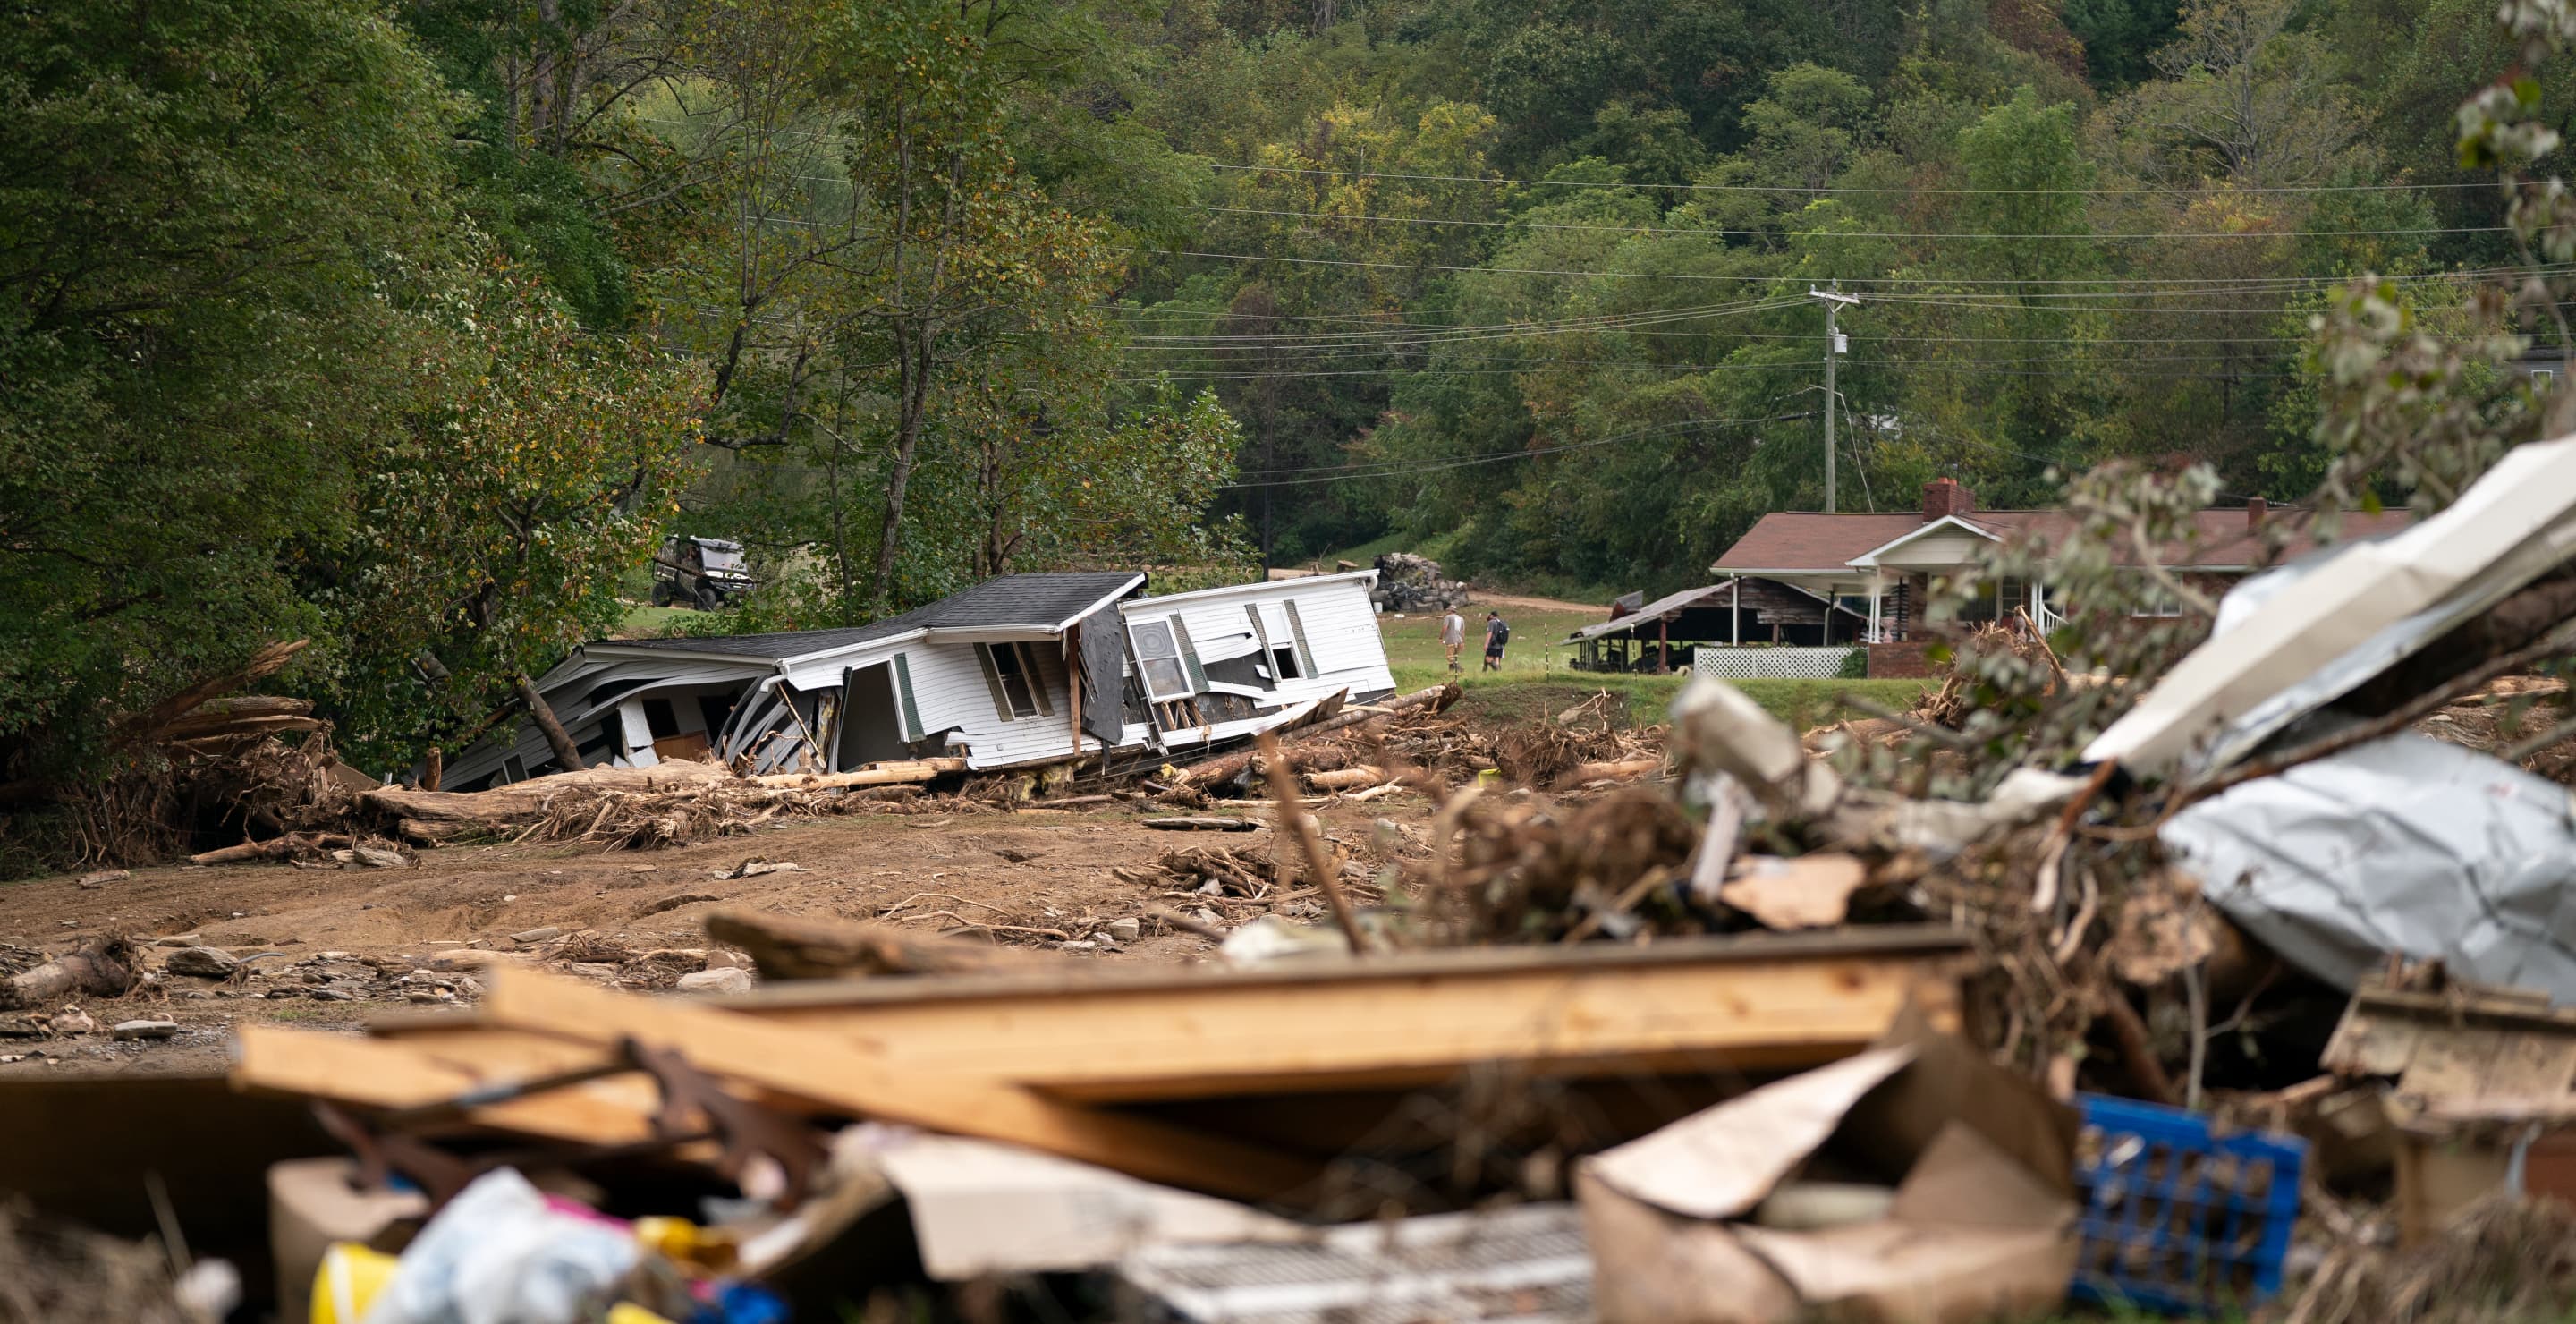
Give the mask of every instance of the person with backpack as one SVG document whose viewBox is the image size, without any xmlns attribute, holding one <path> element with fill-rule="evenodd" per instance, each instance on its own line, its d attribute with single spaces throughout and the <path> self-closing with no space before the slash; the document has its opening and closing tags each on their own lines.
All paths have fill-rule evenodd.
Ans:
<svg viewBox="0 0 2576 1324">
<path fill-rule="evenodd" d="M 1489 610 L 1486 625 L 1486 643 L 1483 666 L 1484 671 L 1498 671 L 1501 667 L 1510 633 L 1510 628 L 1497 612 Z"/>
</svg>

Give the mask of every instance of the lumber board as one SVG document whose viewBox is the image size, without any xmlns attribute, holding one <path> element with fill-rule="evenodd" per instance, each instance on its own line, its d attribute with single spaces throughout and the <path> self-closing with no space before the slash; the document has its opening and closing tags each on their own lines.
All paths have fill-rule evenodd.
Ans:
<svg viewBox="0 0 2576 1324">
<path fill-rule="evenodd" d="M 675 998 L 647 998 L 608 991 L 527 969 L 494 969 L 481 1009 L 495 1024 L 606 1045 L 626 1038 L 676 1050 L 701 1069 L 859 1116 L 1012 1143 L 1116 1169 L 1149 1180 L 1251 1200 L 1270 1200 L 1313 1181 L 1319 1169 L 1306 1161 L 1164 1124 L 1070 1105 L 981 1073 L 919 1070 L 832 1035 Z M 988 1072 L 1003 1064 L 987 1060 L 979 1068 Z"/>
<path fill-rule="evenodd" d="M 1637 1071 L 1712 1074 L 1798 1069 L 1838 1059 L 1875 1042 L 1902 1006 L 1915 1004 L 1943 1029 L 1958 1024 L 1957 974 L 1966 940 L 1946 929 L 1884 928 L 1660 943 L 1644 948 L 1609 945 L 1406 953 L 1359 963 L 1293 964 L 1221 972 L 1181 967 L 797 984 L 725 1001 L 735 1020 L 825 1031 L 895 1071 L 998 1076 L 1061 1099 L 1090 1103 L 1162 1101 L 1261 1092 L 1304 1092 L 1442 1084 L 1468 1068 L 1497 1063 L 1534 1074 L 1581 1076 Z"/>
<path fill-rule="evenodd" d="M 237 1048 L 231 1078 L 236 1088 L 288 1094 L 363 1107 L 402 1108 L 442 1102 L 476 1088 L 526 1078 L 598 1060 L 596 1049 L 559 1067 L 494 1072 L 481 1049 L 461 1058 L 394 1041 L 244 1022 L 236 1028 Z M 618 1144 L 650 1139 L 654 1092 L 649 1082 L 632 1075 L 582 1084 L 479 1107 L 469 1115 L 473 1123 L 535 1136 L 593 1144 Z M 496 1036 L 487 1047 L 503 1054 L 512 1046 Z"/>
</svg>

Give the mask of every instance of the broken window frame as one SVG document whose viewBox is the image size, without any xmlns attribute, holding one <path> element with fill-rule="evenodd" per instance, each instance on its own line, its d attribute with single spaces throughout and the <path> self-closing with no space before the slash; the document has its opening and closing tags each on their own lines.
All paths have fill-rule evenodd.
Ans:
<svg viewBox="0 0 2576 1324">
<path fill-rule="evenodd" d="M 1046 693 L 1045 676 L 1034 650 L 1027 642 L 976 644 L 976 653 L 995 701 L 997 714 L 1005 722 L 1052 716 L 1054 711 Z M 1015 681 L 1021 693 L 1011 692 Z"/>
</svg>

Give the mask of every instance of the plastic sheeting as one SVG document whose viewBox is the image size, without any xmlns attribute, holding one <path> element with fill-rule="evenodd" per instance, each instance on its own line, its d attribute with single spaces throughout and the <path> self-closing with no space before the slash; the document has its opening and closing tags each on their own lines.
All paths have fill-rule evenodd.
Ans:
<svg viewBox="0 0 2576 1324">
<path fill-rule="evenodd" d="M 2415 959 L 2440 958 L 2454 975 L 2478 982 L 2546 990 L 2556 1002 L 2576 1002 L 2576 807 L 2566 789 L 2489 756 L 2420 736 L 2401 734 L 2243 784 L 2178 813 L 2160 833 L 2215 906 L 2282 958 L 2337 987 L 2350 989 L 2394 952 Z"/>
</svg>

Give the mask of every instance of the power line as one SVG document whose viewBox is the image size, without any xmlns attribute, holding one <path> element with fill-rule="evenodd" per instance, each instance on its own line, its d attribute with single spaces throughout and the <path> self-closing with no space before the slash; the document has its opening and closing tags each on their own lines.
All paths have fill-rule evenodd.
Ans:
<svg viewBox="0 0 2576 1324">
<path fill-rule="evenodd" d="M 1960 286 L 2044 287 L 2112 284 L 2162 288 L 2163 293 L 2263 292 L 2276 287 L 2293 291 L 2350 281 L 2354 275 L 2277 278 L 2276 284 L 2237 284 L 2205 278 L 2137 278 L 2113 276 L 2054 278 L 1840 276 L 1844 284 L 1867 287 Z M 1573 277 L 1778 284 L 1786 278 L 1780 275 L 1627 272 L 1573 269 L 1545 269 L 1392 262 L 1210 252 L 1190 249 L 1161 250 L 1141 247 L 1133 250 L 1143 254 L 1247 262 L 1267 262 L 1372 269 Z M 2377 280 L 2405 283 L 2496 275 L 2526 275 L 2530 269 L 2513 268 L 2381 276 Z M 2158 297 L 2159 289 L 2142 288 L 2130 291 L 2103 291 L 2128 297 Z M 2550 274 L 2563 274 L 2576 266 L 2549 267 Z"/>
<path fill-rule="evenodd" d="M 1891 232 L 1823 230 L 1813 231 L 1719 227 L 1691 227 L 1531 222 L 1521 220 L 1419 217 L 1201 206 L 1194 209 L 1210 213 L 1377 223 L 1484 227 L 1533 230 L 1760 238 L 1810 238 L 1914 240 L 2026 240 L 2287 239 L 2505 233 L 2510 226 L 2455 227 L 2417 227 L 2372 230 L 2266 231 L 2039 232 L 2011 233 L 1975 232 Z"/>
<path fill-rule="evenodd" d="M 1319 476 L 1227 484 L 1220 490 L 1231 490 L 1308 485 L 1364 478 L 1404 477 L 1572 451 L 1592 449 L 1642 437 L 1691 428 L 1750 425 L 1803 419 L 1814 415 L 1804 412 L 1748 419 L 1691 420 L 1632 431 L 1592 441 L 1539 448 L 1526 448 L 1437 462 L 1365 472 L 1332 472 Z M 1315 473 L 1319 470 L 1279 470 L 1272 473 Z M 1328 466 L 1335 469 L 1347 469 L 1353 466 Z"/>
<path fill-rule="evenodd" d="M 1684 184 L 1528 179 L 1214 163 L 1209 167 L 1218 171 L 1473 184 L 1501 187 L 1546 187 L 1727 193 L 1814 195 L 1979 196 L 2185 196 L 2231 194 L 2311 194 L 2424 191 L 2497 188 L 2489 182 L 2394 183 L 2343 185 L 2223 186 L 2050 189 L 2003 189 L 1866 186 L 1823 186 L 1688 183 Z"/>
</svg>

